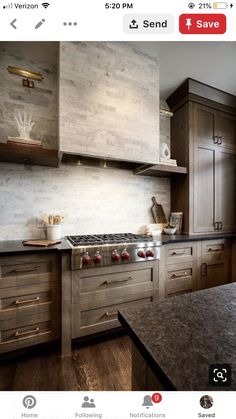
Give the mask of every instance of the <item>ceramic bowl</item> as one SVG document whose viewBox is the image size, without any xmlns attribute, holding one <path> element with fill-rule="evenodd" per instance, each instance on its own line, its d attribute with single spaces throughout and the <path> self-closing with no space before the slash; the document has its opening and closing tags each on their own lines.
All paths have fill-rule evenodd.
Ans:
<svg viewBox="0 0 236 419">
<path fill-rule="evenodd" d="M 171 234 L 171 235 L 175 234 L 177 228 L 176 227 L 172 228 L 165 227 L 164 229 L 163 229 L 165 234 Z"/>
</svg>

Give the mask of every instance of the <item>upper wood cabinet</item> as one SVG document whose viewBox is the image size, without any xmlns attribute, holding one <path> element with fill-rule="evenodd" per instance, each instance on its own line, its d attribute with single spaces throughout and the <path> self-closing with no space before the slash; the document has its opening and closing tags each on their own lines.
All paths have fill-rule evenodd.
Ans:
<svg viewBox="0 0 236 419">
<path fill-rule="evenodd" d="M 60 131 L 60 151 L 64 153 L 135 162 L 155 164 L 159 163 L 159 66 L 157 60 L 151 57 L 145 52 L 126 43 L 112 42 L 91 42 L 87 43 L 75 42 L 61 42 L 60 47 L 60 85 L 59 89 Z"/>
<path fill-rule="evenodd" d="M 193 107 L 194 117 L 194 125 L 193 129 L 194 141 L 199 142 L 204 142 L 210 145 L 214 144 L 222 147 L 231 149 L 236 151 L 236 116 L 222 111 L 218 111 L 211 107 L 198 104 L 199 103 L 194 103 Z"/>
<path fill-rule="evenodd" d="M 204 142 L 211 145 L 217 141 L 217 112 L 213 109 L 202 105 L 196 104 L 193 105 L 194 131 L 194 141 L 199 142 Z"/>
<path fill-rule="evenodd" d="M 230 232 L 236 231 L 236 97 L 189 79 L 167 99 L 168 104 L 174 113 L 171 123 L 171 141 L 172 155 L 177 161 L 179 165 L 187 166 L 188 174 L 183 180 L 179 177 L 171 180 L 171 211 L 184 211 L 183 232 L 193 234 L 207 233 Z"/>
</svg>

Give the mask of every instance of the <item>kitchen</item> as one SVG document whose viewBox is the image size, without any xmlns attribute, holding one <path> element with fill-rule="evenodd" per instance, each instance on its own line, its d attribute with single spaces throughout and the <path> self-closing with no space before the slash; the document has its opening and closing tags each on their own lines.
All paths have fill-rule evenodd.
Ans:
<svg viewBox="0 0 236 419">
<path fill-rule="evenodd" d="M 124 310 L 138 310 L 143 303 L 178 304 L 179 299 L 199 295 L 195 291 L 235 282 L 235 173 L 236 107 L 234 43 L 188 43 L 11 43 L 1 42 L 0 47 L 1 82 L 0 140 L 1 278 L 1 389 L 38 390 L 76 389 L 119 390 L 140 389 L 141 378 L 131 387 L 131 342 L 120 329 L 120 320 L 133 341 L 129 317 Z M 154 239 L 146 236 L 146 227 L 155 224 L 151 213 L 152 197 L 156 197 L 168 220 L 172 212 L 184 212 L 182 236 L 161 235 Z M 23 245 L 22 240 L 45 239 L 42 217 L 44 213 L 64 215 L 61 237 L 71 236 L 71 240 L 63 239 L 62 243 L 45 249 Z M 7 141 L 18 136 L 15 115 L 32 114 L 32 141 L 42 140 L 43 148 Z M 43 80 L 34 82 L 34 88 L 23 86 L 20 76 L 6 70 L 10 66 L 43 73 Z M 171 159 L 177 159 L 177 166 L 160 164 L 160 143 L 166 143 L 171 150 Z M 43 384 L 40 366 L 48 367 L 53 361 L 55 376 Z M 160 367 L 156 369 L 148 351 L 144 351 L 154 370 L 160 375 Z M 146 345 L 141 337 L 136 344 L 139 350 Z M 38 371 L 33 385 L 31 374 L 32 368 Z M 200 127 L 192 134 L 193 120 Z M 17 371 L 24 371 L 23 378 L 17 378 Z M 133 232 L 133 236 L 119 236 Z"/>
</svg>

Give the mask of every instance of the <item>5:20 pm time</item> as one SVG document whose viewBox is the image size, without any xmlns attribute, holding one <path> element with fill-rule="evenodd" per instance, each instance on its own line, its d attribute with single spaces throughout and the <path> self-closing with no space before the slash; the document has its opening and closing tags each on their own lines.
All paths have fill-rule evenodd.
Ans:
<svg viewBox="0 0 236 419">
<path fill-rule="evenodd" d="M 111 3 L 107 2 L 106 4 L 105 2 L 105 8 L 108 9 L 133 9 L 133 3 Z"/>
</svg>

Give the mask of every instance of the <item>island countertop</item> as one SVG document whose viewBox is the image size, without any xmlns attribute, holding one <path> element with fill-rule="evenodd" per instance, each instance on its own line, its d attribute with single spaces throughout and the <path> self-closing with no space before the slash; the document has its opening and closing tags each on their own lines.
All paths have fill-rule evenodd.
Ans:
<svg viewBox="0 0 236 419">
<path fill-rule="evenodd" d="M 225 390 L 236 390 L 236 283 L 226 285 L 166 299 L 159 302 L 144 304 L 139 307 L 123 309 L 119 313 L 119 319 L 143 357 L 156 375 L 162 378 L 167 385 L 167 389 L 186 391 Z M 230 364 L 232 369 L 232 382 L 230 387 L 213 387 L 209 384 L 208 371 L 211 364 Z"/>
</svg>

